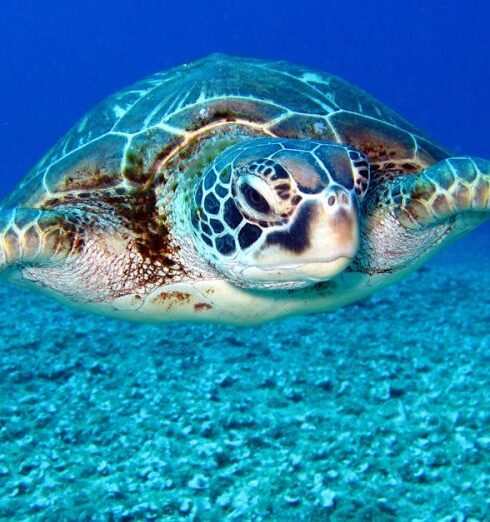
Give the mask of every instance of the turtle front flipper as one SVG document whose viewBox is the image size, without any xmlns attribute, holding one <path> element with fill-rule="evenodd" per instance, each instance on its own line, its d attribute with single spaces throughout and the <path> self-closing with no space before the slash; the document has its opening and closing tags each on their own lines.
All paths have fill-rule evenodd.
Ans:
<svg viewBox="0 0 490 522">
<path fill-rule="evenodd" d="M 62 262 L 82 243 L 82 237 L 77 231 L 77 221 L 76 216 L 66 212 L 36 209 L 18 209 L 0 211 L 0 273 L 10 268 L 14 268 L 21 265 L 52 266 Z"/>
<path fill-rule="evenodd" d="M 490 218 L 490 162 L 485 160 L 466 157 L 460 157 L 447 159 L 431 166 L 416 175 L 400 177 L 389 183 L 383 199 L 392 207 L 400 223 L 405 227 L 411 229 L 419 229 L 450 222 L 454 222 L 460 232 L 468 231 L 478 224 Z"/>
</svg>

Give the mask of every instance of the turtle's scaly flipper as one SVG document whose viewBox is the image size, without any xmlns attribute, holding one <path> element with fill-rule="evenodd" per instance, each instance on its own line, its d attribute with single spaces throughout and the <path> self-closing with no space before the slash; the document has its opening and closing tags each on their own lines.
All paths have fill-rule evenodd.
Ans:
<svg viewBox="0 0 490 522">
<path fill-rule="evenodd" d="M 457 218 L 468 222 L 470 229 L 478 222 L 490 218 L 490 161 L 465 157 L 447 159 L 433 165 L 413 176 L 403 176 L 392 181 L 388 186 L 383 198 L 385 202 L 391 205 L 401 224 L 410 229 L 424 228 L 450 221 Z"/>
<path fill-rule="evenodd" d="M 76 232 L 76 219 L 62 212 L 34 209 L 14 209 L 0 211 L 0 273 L 8 268 L 24 264 L 43 266 L 54 265 L 63 261 L 79 242 L 79 236 Z"/>
</svg>

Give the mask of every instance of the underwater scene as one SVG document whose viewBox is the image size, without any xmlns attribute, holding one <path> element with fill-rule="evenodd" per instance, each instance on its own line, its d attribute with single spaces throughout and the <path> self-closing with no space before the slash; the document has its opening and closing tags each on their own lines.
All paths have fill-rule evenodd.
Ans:
<svg viewBox="0 0 490 522">
<path fill-rule="evenodd" d="M 490 163 L 488 98 L 490 35 L 486 26 L 490 9 L 483 1 L 396 5 L 384 1 L 184 2 L 179 6 L 155 0 L 4 1 L 0 23 L 0 134 L 2 145 L 0 201 L 0 521 L 211 521 L 341 521 L 490 522 Z"/>
</svg>

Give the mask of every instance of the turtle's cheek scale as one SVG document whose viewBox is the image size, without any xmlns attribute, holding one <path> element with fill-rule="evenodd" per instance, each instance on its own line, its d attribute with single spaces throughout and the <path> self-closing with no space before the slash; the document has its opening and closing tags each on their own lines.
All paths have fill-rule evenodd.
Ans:
<svg viewBox="0 0 490 522">
<path fill-rule="evenodd" d="M 218 174 L 213 166 L 208 170 L 197 184 L 194 194 L 190 221 L 192 226 L 193 236 L 198 249 L 204 257 L 210 260 L 213 267 L 221 272 L 225 272 L 227 276 L 236 279 L 233 267 L 240 265 L 241 256 L 250 254 L 249 250 L 256 244 L 262 236 L 264 231 L 262 227 L 246 218 L 237 205 L 231 187 L 231 167 Z"/>
<path fill-rule="evenodd" d="M 238 209 L 233 199 L 230 197 L 224 204 L 223 218 L 225 222 L 231 229 L 236 230 L 243 220 L 243 216 Z"/>
<path fill-rule="evenodd" d="M 258 240 L 262 234 L 262 230 L 258 226 L 248 223 L 239 231 L 238 240 L 241 248 L 244 249 L 248 248 L 254 244 Z"/>
</svg>

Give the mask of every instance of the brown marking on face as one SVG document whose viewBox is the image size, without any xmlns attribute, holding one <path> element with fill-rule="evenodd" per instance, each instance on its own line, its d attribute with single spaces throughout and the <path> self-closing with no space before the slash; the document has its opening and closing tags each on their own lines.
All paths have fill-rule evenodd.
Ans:
<svg viewBox="0 0 490 522">
<path fill-rule="evenodd" d="M 196 303 L 194 306 L 194 310 L 198 312 L 212 309 L 212 307 L 210 304 L 206 303 Z"/>
<path fill-rule="evenodd" d="M 322 182 L 320 175 L 309 165 L 304 162 L 299 161 L 299 162 L 292 158 L 281 158 L 281 162 L 297 182 L 299 186 L 304 187 L 310 190 L 315 191 L 320 189 Z"/>
<path fill-rule="evenodd" d="M 346 244 L 351 243 L 355 239 L 356 227 L 356 223 L 354 219 L 352 214 L 341 208 L 332 216 L 331 221 L 331 225 L 337 244 Z"/>
</svg>

